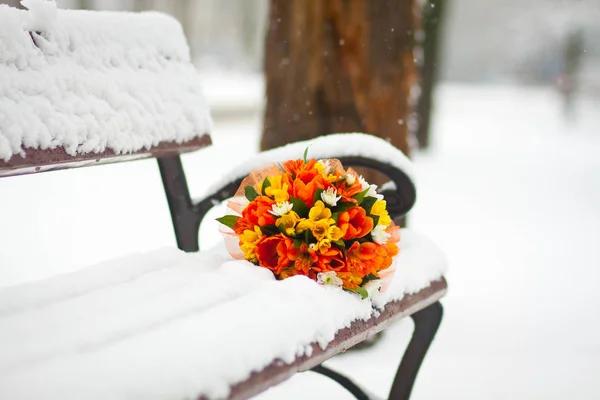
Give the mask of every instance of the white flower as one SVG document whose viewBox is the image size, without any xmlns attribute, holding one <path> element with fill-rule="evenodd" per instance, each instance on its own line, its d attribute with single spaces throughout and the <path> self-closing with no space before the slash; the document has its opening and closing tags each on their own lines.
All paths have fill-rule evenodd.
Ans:
<svg viewBox="0 0 600 400">
<path fill-rule="evenodd" d="M 376 293 L 380 291 L 382 284 L 381 280 L 379 279 L 375 279 L 377 280 L 372 280 L 366 283 L 363 287 L 368 293 L 369 297 L 373 296 Z"/>
<path fill-rule="evenodd" d="M 361 183 L 362 191 L 364 191 L 368 189 L 368 191 L 365 196 L 366 197 L 373 197 L 379 199 L 377 200 L 381 200 L 385 197 L 382 195 L 377 193 L 377 185 L 371 184 L 368 183 L 362 176 L 359 176 L 359 182 Z"/>
<path fill-rule="evenodd" d="M 376 227 L 372 229 L 371 234 L 372 237 L 374 241 L 375 242 L 382 245 L 387 243 L 388 239 L 391 235 L 387 232 L 386 231 L 385 232 L 386 228 L 384 225 L 377 225 Z"/>
<path fill-rule="evenodd" d="M 293 206 L 290 202 L 286 201 L 285 203 L 277 203 L 272 205 L 272 210 L 269 210 L 269 213 L 276 216 L 282 216 L 286 214 L 292 210 Z"/>
<path fill-rule="evenodd" d="M 309 247 L 310 250 L 316 251 L 317 249 L 317 247 L 315 243 L 310 243 L 308 247 Z"/>
<path fill-rule="evenodd" d="M 341 287 L 343 283 L 341 279 L 337 276 L 336 272 L 332 271 L 327 272 L 323 273 L 318 273 L 317 276 L 317 282 L 324 285 L 330 285 L 334 286 Z"/>
<path fill-rule="evenodd" d="M 336 206 L 337 202 L 341 199 L 341 196 L 337 196 L 337 192 L 335 188 L 329 188 L 325 191 L 321 192 L 321 198 L 323 202 L 332 207 Z"/>
<path fill-rule="evenodd" d="M 345 177 L 346 184 L 349 186 L 353 185 L 355 183 L 356 179 L 356 177 L 355 176 L 351 174 L 347 174 Z"/>
<path fill-rule="evenodd" d="M 358 179 L 361 184 L 362 190 L 363 191 L 369 188 L 370 186 L 368 182 L 362 177 L 362 174 Z"/>
<path fill-rule="evenodd" d="M 327 174 L 329 174 L 331 167 L 331 166 L 328 160 L 319 160 L 318 163 L 322 165 L 324 169 L 324 173 Z"/>
<path fill-rule="evenodd" d="M 377 193 L 377 185 L 372 184 L 372 185 L 369 186 L 369 189 L 365 196 L 366 197 L 373 197 L 379 199 L 377 200 L 381 200 L 385 197 L 382 195 Z"/>
</svg>

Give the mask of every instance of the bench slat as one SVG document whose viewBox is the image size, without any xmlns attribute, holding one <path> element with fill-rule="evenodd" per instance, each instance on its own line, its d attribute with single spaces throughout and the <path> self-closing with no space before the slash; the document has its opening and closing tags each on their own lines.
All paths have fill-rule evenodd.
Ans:
<svg viewBox="0 0 600 400">
<path fill-rule="evenodd" d="M 365 321 L 359 320 L 353 322 L 350 327 L 340 330 L 324 350 L 316 343 L 311 345 L 312 352 L 310 356 L 306 355 L 299 357 L 291 364 L 286 364 L 277 359 L 260 372 L 253 372 L 248 379 L 232 386 L 229 399 L 234 400 L 248 399 L 288 379 L 298 372 L 303 372 L 315 367 L 337 354 L 344 352 L 355 345 L 371 337 L 384 329 L 394 321 L 412 314 L 427 307 L 440 299 L 447 293 L 447 281 L 443 278 L 433 282 L 427 287 L 416 293 L 407 295 L 401 300 L 388 303 L 377 317 L 371 318 Z M 200 397 L 199 400 L 209 400 L 205 397 Z"/>
<path fill-rule="evenodd" d="M 41 172 L 81 167 L 102 164 L 128 161 L 147 158 L 156 158 L 174 156 L 182 153 L 191 152 L 211 145 L 211 138 L 207 133 L 182 143 L 168 142 L 163 142 L 149 149 L 144 149 L 128 154 L 116 154 L 111 148 L 99 153 L 78 154 L 74 156 L 70 155 L 61 147 L 53 149 L 25 149 L 26 157 L 15 155 L 7 162 L 0 160 L 0 177 L 23 175 Z"/>
</svg>

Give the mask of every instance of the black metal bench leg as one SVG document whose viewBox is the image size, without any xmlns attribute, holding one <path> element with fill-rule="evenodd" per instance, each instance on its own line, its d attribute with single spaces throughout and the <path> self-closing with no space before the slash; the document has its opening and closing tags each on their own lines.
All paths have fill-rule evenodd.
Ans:
<svg viewBox="0 0 600 400">
<path fill-rule="evenodd" d="M 171 215 L 178 248 L 187 252 L 196 252 L 200 249 L 198 239 L 200 222 L 201 218 L 195 210 L 191 200 L 187 183 L 181 160 L 179 156 L 159 158 L 157 159 Z"/>
<path fill-rule="evenodd" d="M 322 365 L 320 365 L 311 369 L 311 371 L 316 372 L 325 376 L 335 381 L 351 393 L 356 399 L 361 400 L 369 400 L 372 398 L 366 393 L 356 384 L 352 380 L 341 374 Z"/>
<path fill-rule="evenodd" d="M 422 362 L 434 338 L 442 319 L 443 311 L 442 306 L 438 301 L 428 307 L 411 315 L 415 325 L 412 337 L 403 357 L 393 382 L 389 397 L 390 400 L 408 400 L 410 396 L 416 377 Z"/>
</svg>

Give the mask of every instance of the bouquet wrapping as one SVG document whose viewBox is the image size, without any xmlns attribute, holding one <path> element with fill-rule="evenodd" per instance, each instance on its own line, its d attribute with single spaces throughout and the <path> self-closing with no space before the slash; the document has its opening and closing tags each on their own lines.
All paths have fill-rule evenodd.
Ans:
<svg viewBox="0 0 600 400">
<path fill-rule="evenodd" d="M 386 288 L 394 273 L 393 258 L 399 251 L 397 243 L 400 239 L 399 227 L 395 225 L 388 214 L 383 196 L 377 193 L 375 185 L 370 185 L 352 169 L 345 170 L 337 159 L 317 160 L 306 160 L 306 151 L 304 159 L 286 161 L 253 171 L 242 182 L 236 194 L 228 203 L 227 215 L 217 219 L 222 224 L 221 231 L 224 236 L 227 250 L 235 259 L 245 259 L 257 265 L 271 270 L 277 279 L 285 279 L 297 275 L 304 275 L 322 284 L 338 286 L 346 290 L 358 293 L 363 299 Z"/>
</svg>

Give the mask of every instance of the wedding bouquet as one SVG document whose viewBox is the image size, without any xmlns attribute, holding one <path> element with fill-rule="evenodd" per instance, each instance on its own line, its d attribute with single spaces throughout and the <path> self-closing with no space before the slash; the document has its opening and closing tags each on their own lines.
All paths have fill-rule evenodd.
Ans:
<svg viewBox="0 0 600 400">
<path fill-rule="evenodd" d="M 245 178 L 235 196 L 228 204 L 230 214 L 217 219 L 222 224 L 232 229 L 225 230 L 227 250 L 237 259 L 245 259 L 257 265 L 271 270 L 277 279 L 285 279 L 297 275 L 304 275 L 322 284 L 339 286 L 346 290 L 357 292 L 363 299 L 385 287 L 385 281 L 393 275 L 392 258 L 398 253 L 399 229 L 393 222 L 388 214 L 383 196 L 377 193 L 375 185 L 370 185 L 352 169 L 344 170 L 338 159 L 306 160 L 306 150 L 303 159 L 288 161 L 255 171 Z"/>
</svg>

